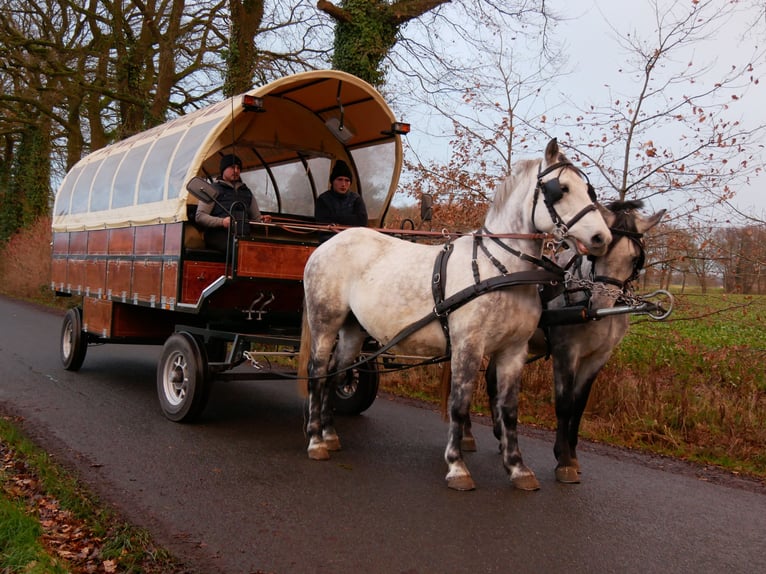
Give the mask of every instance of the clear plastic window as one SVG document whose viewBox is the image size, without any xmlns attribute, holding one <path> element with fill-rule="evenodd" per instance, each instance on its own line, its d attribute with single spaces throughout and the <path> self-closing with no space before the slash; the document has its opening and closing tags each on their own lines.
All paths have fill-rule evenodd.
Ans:
<svg viewBox="0 0 766 574">
<path fill-rule="evenodd" d="M 145 204 L 163 201 L 165 179 L 172 155 L 180 139 L 185 134 L 183 130 L 158 139 L 150 151 L 141 174 L 138 193 L 138 204 Z"/>
<path fill-rule="evenodd" d="M 395 168 L 395 145 L 392 141 L 384 144 L 355 149 L 351 152 L 360 176 L 360 190 L 368 212 L 368 216 L 371 220 L 380 218 L 388 195 Z"/>
</svg>

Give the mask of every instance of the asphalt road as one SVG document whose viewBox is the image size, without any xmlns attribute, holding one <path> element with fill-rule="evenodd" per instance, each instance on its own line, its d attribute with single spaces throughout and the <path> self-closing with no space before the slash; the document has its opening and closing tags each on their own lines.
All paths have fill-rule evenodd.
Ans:
<svg viewBox="0 0 766 574">
<path fill-rule="evenodd" d="M 341 418 L 337 424 L 344 449 L 326 462 L 309 461 L 303 431 L 303 403 L 291 382 L 227 382 L 216 385 L 201 424 L 181 425 L 167 421 L 160 412 L 155 389 L 155 370 L 161 347 L 113 346 L 90 347 L 81 372 L 69 373 L 60 366 L 58 349 L 62 314 L 0 298 L 0 412 L 23 416 L 25 431 L 135 524 L 143 527 L 196 573 L 419 573 L 721 573 L 762 572 L 766 546 L 766 487 L 759 483 L 734 479 L 711 470 L 595 445 L 584 445 L 580 457 L 584 473 L 581 485 L 559 485 L 553 478 L 552 436 L 526 428 L 520 439 L 526 463 L 535 470 L 543 487 L 537 492 L 514 491 L 502 467 L 489 426 L 474 425 L 480 451 L 466 455 L 478 490 L 458 493 L 445 487 L 446 466 L 442 459 L 448 429 L 437 411 L 383 396 L 362 416 Z"/>
</svg>

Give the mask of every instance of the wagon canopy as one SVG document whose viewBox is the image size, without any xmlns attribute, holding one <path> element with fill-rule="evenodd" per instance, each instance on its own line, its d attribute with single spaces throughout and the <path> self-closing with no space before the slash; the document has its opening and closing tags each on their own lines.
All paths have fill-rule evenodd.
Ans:
<svg viewBox="0 0 766 574">
<path fill-rule="evenodd" d="M 261 211 L 274 214 L 313 217 L 314 199 L 327 188 L 331 166 L 337 158 L 346 161 L 355 173 L 354 186 L 366 202 L 371 225 L 381 225 L 398 182 L 402 161 L 402 145 L 393 113 L 375 88 L 358 78 L 340 71 L 328 70 L 296 74 L 188 114 L 87 155 L 68 172 L 56 194 L 52 227 L 56 232 L 125 227 L 186 221 L 188 204 L 198 201 L 186 191 L 186 183 L 196 176 L 211 178 L 218 175 L 220 156 L 235 152 L 243 161 L 242 178 L 256 195 Z"/>
</svg>

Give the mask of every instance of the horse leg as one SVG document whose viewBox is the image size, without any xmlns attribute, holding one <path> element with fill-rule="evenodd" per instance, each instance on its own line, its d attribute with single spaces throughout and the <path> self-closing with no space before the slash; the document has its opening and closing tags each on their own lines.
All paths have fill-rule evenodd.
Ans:
<svg viewBox="0 0 766 574">
<path fill-rule="evenodd" d="M 575 384 L 575 374 L 571 365 L 567 363 L 564 358 L 554 356 L 553 361 L 554 371 L 555 409 L 557 421 L 556 437 L 554 447 L 554 452 L 557 462 L 555 473 L 556 480 L 563 483 L 580 483 L 577 462 L 570 447 L 571 425 L 573 420 Z"/>
<path fill-rule="evenodd" d="M 336 393 L 338 384 L 346 378 L 346 368 L 353 364 L 360 353 L 364 341 L 367 335 L 361 328 L 353 315 L 349 315 L 339 332 L 338 339 L 329 368 L 331 374 L 328 378 L 322 397 L 321 410 L 322 438 L 329 451 L 341 451 L 341 443 L 336 429 L 334 425 L 333 398 Z"/>
<path fill-rule="evenodd" d="M 524 465 L 518 442 L 517 426 L 518 422 L 518 398 L 522 372 L 524 365 L 526 353 L 526 346 L 521 353 L 499 357 L 496 363 L 497 387 L 497 413 L 500 425 L 501 441 L 501 451 L 503 459 L 503 464 L 509 474 L 512 484 L 518 489 L 531 491 L 540 489 L 540 485 L 533 471 Z"/>
<path fill-rule="evenodd" d="M 452 377 L 449 401 L 449 410 L 450 416 L 448 441 L 444 456 L 448 467 L 446 478 L 448 487 L 457 490 L 463 491 L 475 489 L 475 484 L 462 456 L 462 446 L 463 434 L 466 424 L 470 424 L 470 407 L 475 380 L 482 356 L 466 356 L 465 352 L 453 351 L 452 364 Z"/>
<path fill-rule="evenodd" d="M 309 321 L 304 313 L 304 321 L 301 342 L 301 355 L 305 346 L 311 348 L 307 359 L 308 391 L 308 420 L 306 430 L 309 442 L 307 450 L 309 458 L 315 460 L 326 460 L 330 458 L 329 449 L 324 437 L 324 429 L 327 423 L 329 397 L 327 376 L 337 331 L 324 316 L 316 321 L 312 328 L 309 327 Z"/>
<path fill-rule="evenodd" d="M 468 418 L 466 420 L 463 427 L 463 435 L 461 441 L 461 447 L 462 451 L 467 452 L 475 452 L 477 449 L 477 444 L 474 436 L 472 432 L 472 425 L 469 412 Z"/>
<path fill-rule="evenodd" d="M 317 460 L 326 460 L 330 458 L 329 451 L 323 437 L 322 427 L 323 429 L 322 415 L 326 392 L 326 379 L 328 359 L 319 359 L 312 350 L 312 355 L 308 365 L 308 390 L 309 388 L 307 434 L 309 441 L 307 452 L 310 459 Z"/>
<path fill-rule="evenodd" d="M 493 433 L 496 439 L 500 442 L 502 434 L 499 409 L 497 407 L 497 398 L 498 390 L 496 364 L 495 356 L 491 357 L 486 369 L 485 374 L 486 388 L 488 397 L 488 401 L 493 424 Z"/>
<path fill-rule="evenodd" d="M 588 377 L 580 384 L 576 385 L 573 400 L 573 407 L 568 432 L 568 441 L 570 454 L 572 463 L 579 475 L 581 471 L 577 457 L 576 450 L 579 437 L 579 429 L 585 408 L 586 408 L 592 386 L 601 367 L 596 372 Z"/>
</svg>

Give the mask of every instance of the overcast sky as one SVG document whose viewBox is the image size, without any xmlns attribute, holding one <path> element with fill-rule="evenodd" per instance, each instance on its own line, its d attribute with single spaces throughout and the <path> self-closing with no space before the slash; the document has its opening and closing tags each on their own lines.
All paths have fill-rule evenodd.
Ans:
<svg viewBox="0 0 766 574">
<path fill-rule="evenodd" d="M 576 2 L 554 1 L 560 13 L 576 15 L 571 8 L 577 5 L 581 15 L 577 15 L 578 26 L 568 25 L 560 26 L 571 49 L 571 62 L 576 80 L 573 85 L 586 86 L 594 95 L 598 94 L 597 87 L 605 84 L 616 85 L 622 77 L 616 72 L 622 64 L 623 55 L 620 51 L 614 38 L 615 34 L 610 25 L 621 34 L 634 30 L 645 37 L 656 29 L 655 20 L 649 3 L 644 1 L 582 0 Z M 758 15 L 763 20 L 763 4 L 753 3 L 754 9 L 743 13 L 729 22 L 707 42 L 695 44 L 695 53 L 688 55 L 695 63 L 717 62 L 719 69 L 725 69 L 734 64 L 741 62 L 743 55 L 748 55 L 756 48 L 766 43 L 766 22 L 762 22 L 758 29 L 761 35 L 746 32 Z M 738 113 L 743 124 L 753 126 L 766 125 L 766 87 L 763 82 L 749 90 Z M 739 209 L 757 216 L 766 213 L 766 175 L 760 175 L 748 188 L 740 189 L 734 202 Z M 762 60 L 754 73 L 766 81 L 766 61 Z M 766 157 L 761 150 L 759 164 L 763 167 Z M 678 5 L 692 0 L 677 0 Z M 728 4 L 728 0 L 719 0 L 721 5 Z M 597 67 L 590 64 L 597 61 Z M 668 5 L 675 0 L 667 0 Z M 589 33 L 581 33 L 584 28 Z"/>
<path fill-rule="evenodd" d="M 624 67 L 627 54 L 618 44 L 617 35 L 635 32 L 641 37 L 650 38 L 657 28 L 650 2 L 643 0 L 547 0 L 546 7 L 567 18 L 556 26 L 553 37 L 564 44 L 569 59 L 565 74 L 556 77 L 544 85 L 544 108 L 560 98 L 566 103 L 557 105 L 554 114 L 547 110 L 549 117 L 566 115 L 565 105 L 570 102 L 582 108 L 591 103 L 601 106 L 611 105 L 614 94 L 628 93 L 634 101 L 635 86 L 625 86 L 628 75 L 618 72 Z M 749 3 L 754 7 L 750 12 L 726 23 L 722 30 L 707 41 L 694 43 L 694 52 L 683 56 L 696 64 L 716 62 L 720 69 L 727 70 L 734 64 L 743 65 L 743 55 L 749 55 L 757 45 L 766 43 L 766 22 L 759 21 L 758 35 L 752 32 L 743 39 L 742 34 L 758 15 L 763 18 L 763 0 L 740 0 L 740 4 Z M 444 138 L 434 137 L 440 121 L 427 113 L 414 116 L 413 133 L 408 137 L 411 147 L 423 161 L 435 155 L 444 160 L 449 151 L 448 139 L 452 136 L 452 127 L 441 119 Z M 761 84 L 751 88 L 735 111 L 741 123 L 753 126 L 766 125 L 766 88 Z M 753 181 L 749 187 L 738 190 L 735 205 L 741 210 L 763 219 L 766 215 L 766 174 Z M 660 0 L 661 4 L 682 7 L 694 0 Z M 763 58 L 753 73 L 766 79 L 766 62 Z M 660 203 L 648 207 L 655 209 L 674 206 Z M 757 163 L 762 166 L 766 159 L 761 151 Z M 730 0 L 715 0 L 725 7 Z M 664 196 L 682 202 L 687 198 Z"/>
</svg>

